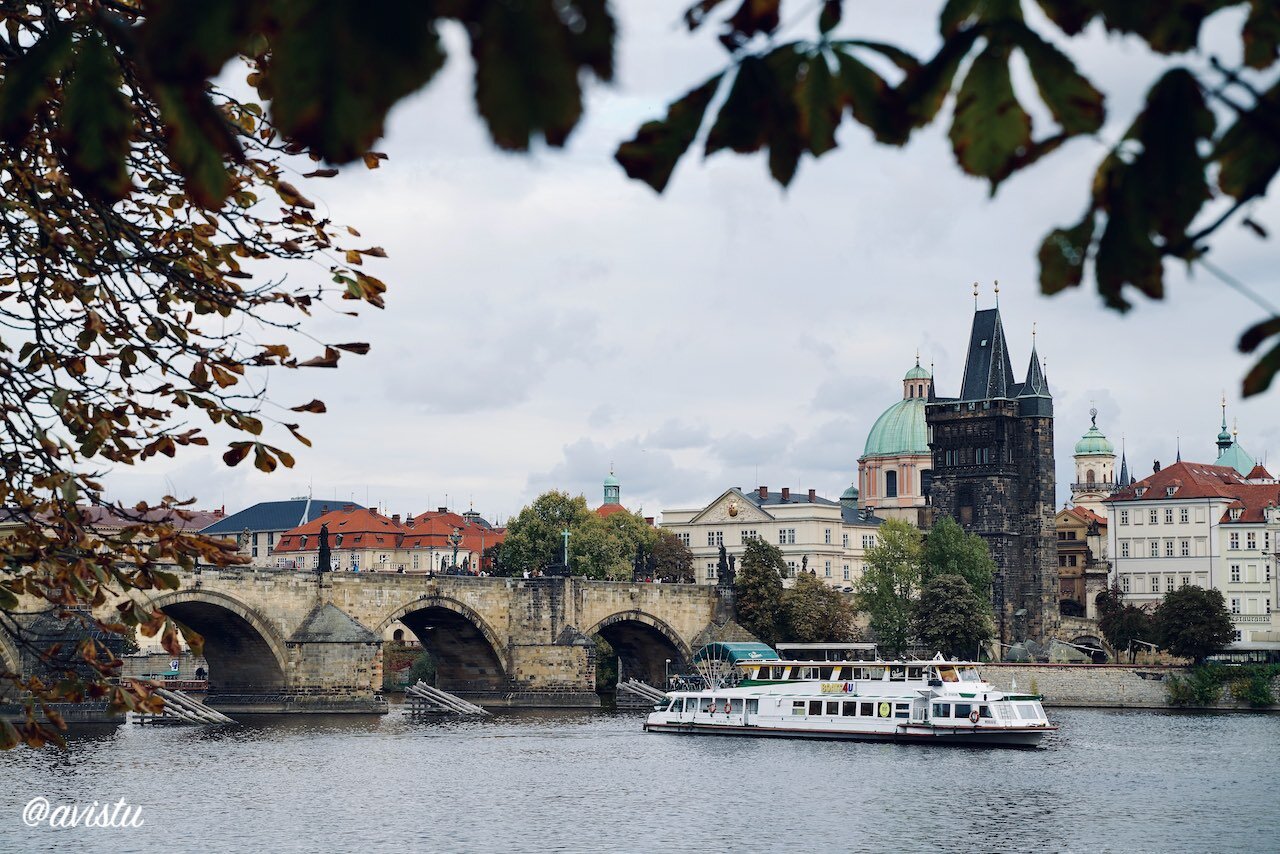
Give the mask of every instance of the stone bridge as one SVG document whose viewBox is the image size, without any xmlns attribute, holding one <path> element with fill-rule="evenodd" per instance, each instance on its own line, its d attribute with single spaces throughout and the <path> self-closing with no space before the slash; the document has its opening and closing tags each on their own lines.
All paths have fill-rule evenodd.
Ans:
<svg viewBox="0 0 1280 854">
<path fill-rule="evenodd" d="M 594 581 L 580 578 L 515 579 L 391 574 L 316 574 L 289 570 L 207 569 L 200 574 L 183 574 L 181 589 L 150 596 L 150 603 L 203 635 L 210 672 L 209 704 L 227 710 L 274 712 L 385 711 L 382 695 L 382 639 L 391 626 L 403 626 L 417 638 L 437 663 L 437 686 L 489 705 L 595 706 L 600 702 L 595 692 L 596 636 L 604 637 L 619 655 L 627 674 L 659 685 L 669 658 L 673 672 L 707 639 L 748 639 L 731 619 L 731 595 L 711 586 Z"/>
</svg>

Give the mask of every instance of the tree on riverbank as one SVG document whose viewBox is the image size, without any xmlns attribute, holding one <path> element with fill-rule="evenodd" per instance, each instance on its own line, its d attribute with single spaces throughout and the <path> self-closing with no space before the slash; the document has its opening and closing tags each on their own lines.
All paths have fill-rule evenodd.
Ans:
<svg viewBox="0 0 1280 854">
<path fill-rule="evenodd" d="M 965 532 L 955 520 L 947 515 L 935 522 L 925 538 L 921 555 L 921 581 L 926 584 L 936 577 L 947 575 L 959 576 L 967 582 L 974 595 L 981 601 L 990 601 L 993 576 L 996 568 L 985 540 L 978 534 Z"/>
<path fill-rule="evenodd" d="M 855 586 L 859 609 L 868 615 L 871 629 L 883 653 L 887 655 L 898 655 L 908 647 L 914 635 L 913 622 L 915 599 L 919 589 L 921 573 L 922 536 L 919 530 L 906 521 L 891 519 L 881 524 L 874 545 L 866 551 L 863 574 Z"/>
<path fill-rule="evenodd" d="M 941 651 L 946 657 L 967 659 L 978 655 L 979 645 L 994 637 L 994 626 L 989 599 L 978 597 L 973 590 L 970 581 L 960 575 L 943 575 L 934 576 L 924 584 L 914 610 L 913 618 L 918 641 L 926 650 Z"/>
<path fill-rule="evenodd" d="M 1135 641 L 1143 641 L 1147 643 L 1155 643 L 1156 635 L 1151 613 L 1135 605 L 1124 600 L 1124 595 L 1119 588 L 1113 587 L 1099 594 L 1096 601 L 1099 615 L 1099 627 L 1104 637 L 1118 655 L 1128 650 L 1132 662 L 1132 646 Z"/>
<path fill-rule="evenodd" d="M 783 588 L 782 577 L 787 569 L 781 551 L 775 546 L 755 536 L 748 541 L 742 559 L 738 564 L 734 585 L 736 616 L 738 623 L 764 643 L 772 645 L 780 639 L 782 631 L 783 601 Z"/>
<path fill-rule="evenodd" d="M 1185 585 L 1179 589 L 1166 593 L 1153 615 L 1152 625 L 1160 646 L 1178 657 L 1191 658 L 1199 665 L 1210 655 L 1220 651 L 1235 639 L 1235 629 L 1221 592 L 1216 589 L 1207 589 L 1191 585 Z"/>
<path fill-rule="evenodd" d="M 853 641 L 857 634 L 854 622 L 857 612 L 849 597 L 810 573 L 797 573 L 793 587 L 783 591 L 781 612 L 782 624 L 781 635 L 789 642 L 808 643 Z"/>
</svg>

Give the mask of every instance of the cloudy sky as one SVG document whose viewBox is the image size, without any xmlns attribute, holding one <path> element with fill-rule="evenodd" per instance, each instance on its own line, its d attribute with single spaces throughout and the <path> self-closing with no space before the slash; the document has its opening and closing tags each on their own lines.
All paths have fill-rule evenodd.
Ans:
<svg viewBox="0 0 1280 854">
<path fill-rule="evenodd" d="M 460 32 L 448 31 L 451 60 L 430 87 L 394 110 L 382 148 L 390 157 L 378 171 L 357 170 L 303 188 L 338 221 L 353 224 L 391 256 L 369 265 L 390 287 L 385 312 L 365 308 L 357 320 L 321 313 L 312 329 L 320 338 L 370 341 L 371 355 L 345 358 L 339 371 L 276 371 L 268 377 L 271 398 L 290 405 L 322 397 L 330 413 L 303 418 L 314 448 L 297 448 L 298 466 L 269 475 L 222 465 L 217 448 L 118 472 L 108 479 L 111 499 L 133 501 L 170 492 L 233 511 L 259 501 L 305 494 L 383 505 L 387 512 L 412 513 L 446 504 L 503 520 L 547 488 L 583 493 L 594 505 L 611 464 L 621 480 L 624 503 L 647 514 L 707 502 L 729 486 L 812 489 L 834 498 L 852 481 L 871 423 L 901 395 L 900 379 L 916 356 L 935 364 L 939 394 L 957 394 L 978 279 L 983 307 L 991 306 L 995 279 L 1016 373 L 1026 370 L 1034 322 L 1055 400 L 1059 501 L 1072 477 L 1071 446 L 1087 426 L 1091 402 L 1108 437 L 1126 437 L 1130 463 L 1140 476 L 1173 459 L 1178 435 L 1185 458 L 1212 461 L 1224 388 L 1245 449 L 1280 466 L 1280 391 L 1242 403 L 1238 385 L 1250 363 L 1233 349 L 1240 332 L 1263 313 L 1208 274 L 1168 264 L 1168 302 L 1141 302 L 1125 318 L 1104 309 L 1090 286 L 1052 299 L 1038 295 L 1035 254 L 1045 231 L 1078 220 L 1095 164 L 1127 125 L 1164 62 L 1135 42 L 1094 33 L 1073 48 L 1083 69 L 1108 95 L 1109 122 L 1098 139 L 1078 140 L 988 197 L 986 185 L 957 171 L 942 121 L 899 150 L 876 145 L 861 128 L 845 122 L 835 152 L 805 161 L 788 191 L 771 182 L 762 156 L 688 156 L 662 197 L 626 177 L 611 155 L 642 121 L 661 115 L 667 102 L 720 69 L 725 56 L 711 33 L 686 34 L 678 24 L 682 0 L 614 3 L 621 25 L 617 82 L 591 88 L 587 116 L 564 149 L 509 156 L 493 149 L 470 104 L 472 68 Z M 926 53 L 936 45 L 936 4 L 862 3 L 840 33 L 889 39 Z M 1275 247 L 1232 223 L 1213 242 L 1216 265 L 1275 298 Z M 1229 62 L 1238 54 L 1240 17 L 1219 15 L 1203 43 Z M 1274 230 L 1280 223 L 1275 204 L 1262 204 L 1253 214 Z M 291 282 L 307 283 L 318 267 L 290 270 Z M 803 36 L 814 25 L 804 18 L 787 36 Z"/>
</svg>

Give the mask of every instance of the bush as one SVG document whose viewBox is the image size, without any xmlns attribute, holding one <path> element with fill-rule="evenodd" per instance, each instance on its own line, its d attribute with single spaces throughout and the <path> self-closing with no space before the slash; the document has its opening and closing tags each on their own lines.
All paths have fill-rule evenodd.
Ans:
<svg viewBox="0 0 1280 854">
<path fill-rule="evenodd" d="M 1280 672 L 1280 665 L 1258 665 L 1231 667 L 1221 665 L 1207 664 L 1193 668 L 1186 677 L 1172 676 L 1167 681 L 1168 699 L 1171 705 L 1184 707 L 1193 706 L 1201 707 L 1212 705 L 1220 701 L 1224 684 L 1229 687 L 1235 702 L 1246 703 L 1255 708 L 1263 708 L 1276 704 L 1276 699 L 1271 688 L 1271 682 Z"/>
</svg>

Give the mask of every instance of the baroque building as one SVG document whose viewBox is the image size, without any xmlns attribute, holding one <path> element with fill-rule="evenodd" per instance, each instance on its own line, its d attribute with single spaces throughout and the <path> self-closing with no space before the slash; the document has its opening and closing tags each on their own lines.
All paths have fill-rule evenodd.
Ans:
<svg viewBox="0 0 1280 854">
<path fill-rule="evenodd" d="M 932 459 L 931 502 L 935 516 L 950 515 L 967 531 L 984 537 L 996 566 L 992 595 L 999 638 L 1003 644 L 1030 638 L 1047 642 L 1058 626 L 1059 588 L 1055 534 L 1055 492 L 1052 397 L 1034 343 L 1024 383 L 1015 382 L 998 305 L 993 309 L 975 310 L 961 388 L 957 397 L 947 398 L 931 394 L 925 409 Z"/>
<path fill-rule="evenodd" d="M 1116 478 L 1114 445 L 1097 427 L 1097 408 L 1090 408 L 1091 426 L 1074 446 L 1075 480 L 1071 485 L 1072 501 L 1075 506 L 1084 508 L 1105 520 L 1106 510 L 1103 502 L 1120 487 Z"/>
<path fill-rule="evenodd" d="M 920 366 L 918 354 L 915 364 L 903 378 L 903 397 L 879 416 L 869 432 L 862 456 L 858 460 L 858 483 L 863 501 L 881 518 L 903 518 L 920 528 L 928 527 L 926 515 L 932 475 L 932 458 L 927 437 L 925 406 L 932 387 L 932 374 Z"/>
</svg>

